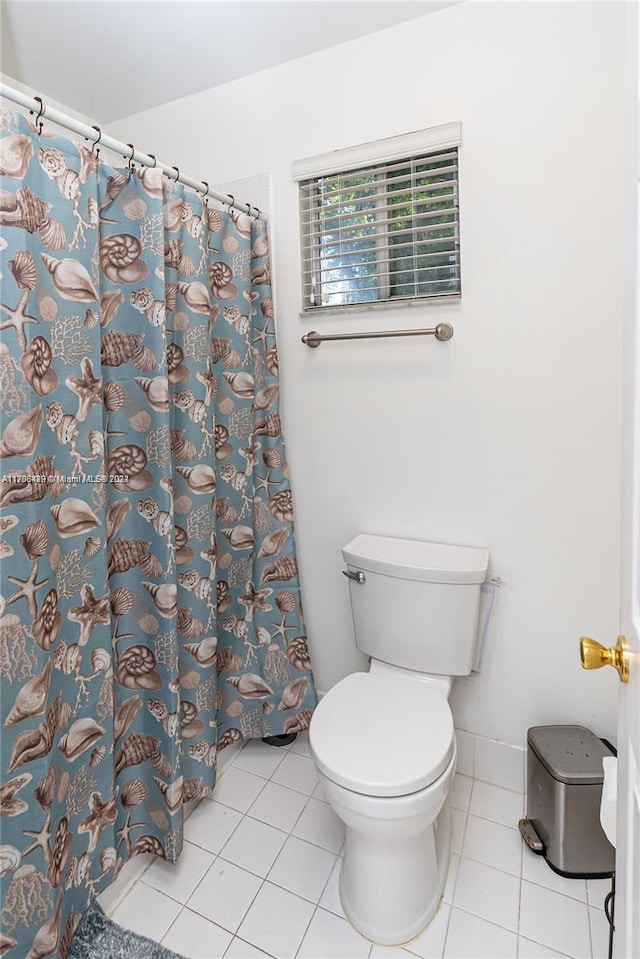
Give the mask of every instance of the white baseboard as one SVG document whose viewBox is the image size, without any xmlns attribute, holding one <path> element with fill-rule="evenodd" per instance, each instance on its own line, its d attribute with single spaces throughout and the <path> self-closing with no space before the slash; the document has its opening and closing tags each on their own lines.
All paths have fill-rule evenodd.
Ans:
<svg viewBox="0 0 640 959">
<path fill-rule="evenodd" d="M 523 794 L 525 787 L 525 748 L 498 741 L 462 730 L 455 729 L 458 748 L 458 756 L 457 771 L 464 775 Z"/>
</svg>

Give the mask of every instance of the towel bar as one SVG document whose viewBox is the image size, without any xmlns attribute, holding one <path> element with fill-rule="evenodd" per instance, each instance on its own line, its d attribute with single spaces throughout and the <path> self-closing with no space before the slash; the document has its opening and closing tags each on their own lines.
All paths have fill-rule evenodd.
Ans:
<svg viewBox="0 0 640 959">
<path fill-rule="evenodd" d="M 302 342 L 310 348 L 318 348 L 323 341 L 334 340 L 346 340 L 371 338 L 434 335 L 438 341 L 447 341 L 452 338 L 454 331 L 452 326 L 447 323 L 440 323 L 435 328 L 412 330 L 371 332 L 331 334 L 322 334 L 315 331 L 310 331 L 301 338 Z"/>
</svg>

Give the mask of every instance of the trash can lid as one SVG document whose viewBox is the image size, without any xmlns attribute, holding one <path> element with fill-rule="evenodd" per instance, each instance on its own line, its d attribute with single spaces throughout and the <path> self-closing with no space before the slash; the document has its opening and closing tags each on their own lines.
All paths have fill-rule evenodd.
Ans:
<svg viewBox="0 0 640 959">
<path fill-rule="evenodd" d="M 612 755 L 611 750 L 591 731 L 585 727 L 574 725 L 549 725 L 533 727 L 528 730 L 528 744 L 554 779 L 569 784 L 603 784 L 603 757 Z"/>
</svg>

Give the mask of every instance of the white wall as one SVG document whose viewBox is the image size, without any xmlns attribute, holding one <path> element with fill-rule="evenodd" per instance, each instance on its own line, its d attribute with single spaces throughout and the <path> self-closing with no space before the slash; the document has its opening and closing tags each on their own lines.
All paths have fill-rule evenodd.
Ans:
<svg viewBox="0 0 640 959">
<path fill-rule="evenodd" d="M 580 670 L 577 639 L 584 632 L 614 642 L 618 619 L 620 424 L 624 4 L 605 3 L 466 3 L 464 4 L 120 121 L 109 132 L 142 145 L 198 178 L 220 183 L 269 171 L 272 177 L 272 218 L 283 407 L 297 514 L 297 537 L 307 620 L 319 688 L 324 690 L 364 663 L 355 649 L 339 547 L 359 530 L 489 547 L 492 571 L 506 581 L 481 675 L 458 682 L 452 699 L 457 727 L 520 745 L 530 724 L 580 722 L 614 738 L 617 677 Z M 462 121 L 461 171 L 463 300 L 460 305 L 417 307 L 343 317 L 299 317 L 297 192 L 290 173 L 293 159 L 451 121 Z M 313 352 L 299 343 L 303 332 L 435 325 L 441 319 L 453 322 L 456 337 L 447 345 L 427 339 L 326 344 Z"/>
<path fill-rule="evenodd" d="M 46 107 L 55 109 L 67 114 L 82 123 L 90 125 L 96 122 L 84 114 L 48 96 L 46 92 L 40 91 L 19 81 L 7 74 L 0 71 L 0 82 L 30 97 L 41 96 Z M 36 118 L 28 109 L 10 101 L 10 109 L 15 112 L 22 113 L 33 123 Z M 43 122 L 43 131 L 59 134 L 64 133 L 62 127 L 52 124 L 46 117 Z M 67 134 L 76 139 L 78 135 L 72 134 Z"/>
</svg>

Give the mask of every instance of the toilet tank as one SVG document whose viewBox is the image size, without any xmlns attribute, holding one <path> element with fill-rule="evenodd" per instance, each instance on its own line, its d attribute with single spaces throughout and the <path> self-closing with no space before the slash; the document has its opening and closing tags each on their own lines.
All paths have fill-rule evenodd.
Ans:
<svg viewBox="0 0 640 959">
<path fill-rule="evenodd" d="M 470 674 L 473 665 L 476 645 L 481 585 L 486 576 L 489 554 L 487 549 L 440 544 L 365 534 L 360 534 L 342 548 L 349 576 L 350 599 L 357 647 L 366 655 L 390 664 L 424 672 L 454 676 Z"/>
</svg>

